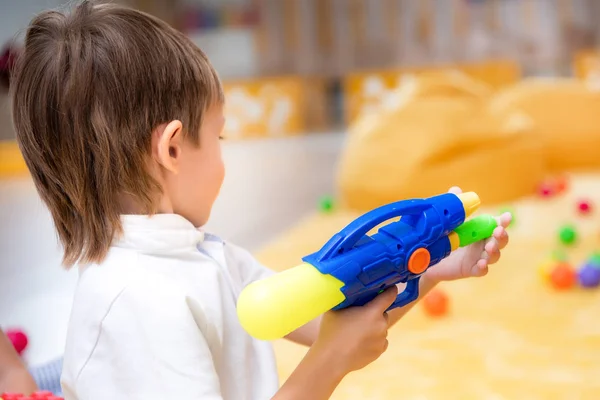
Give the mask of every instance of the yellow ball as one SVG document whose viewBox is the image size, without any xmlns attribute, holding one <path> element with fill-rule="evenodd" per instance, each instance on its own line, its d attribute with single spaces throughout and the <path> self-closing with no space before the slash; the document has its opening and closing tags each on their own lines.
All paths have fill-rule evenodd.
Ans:
<svg viewBox="0 0 600 400">
<path fill-rule="evenodd" d="M 553 260 L 547 260 L 543 262 L 538 266 L 538 274 L 543 281 L 549 281 L 552 270 L 553 270 L 557 263 Z"/>
</svg>

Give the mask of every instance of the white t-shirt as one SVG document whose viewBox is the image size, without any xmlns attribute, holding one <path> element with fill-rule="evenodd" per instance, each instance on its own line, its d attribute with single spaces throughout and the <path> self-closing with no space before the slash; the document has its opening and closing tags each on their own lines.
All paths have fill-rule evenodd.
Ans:
<svg viewBox="0 0 600 400">
<path fill-rule="evenodd" d="M 161 214 L 152 217 L 127 215 L 123 217 L 124 235 L 113 244 L 105 261 L 98 265 L 81 266 L 70 322 L 64 360 L 62 382 L 65 400 L 163 400 L 167 399 L 204 400 L 269 400 L 278 389 L 278 377 L 272 344 L 253 339 L 242 328 L 236 315 L 236 302 L 241 289 L 251 282 L 272 274 L 247 252 L 197 229 L 185 218 L 172 214 Z"/>
</svg>

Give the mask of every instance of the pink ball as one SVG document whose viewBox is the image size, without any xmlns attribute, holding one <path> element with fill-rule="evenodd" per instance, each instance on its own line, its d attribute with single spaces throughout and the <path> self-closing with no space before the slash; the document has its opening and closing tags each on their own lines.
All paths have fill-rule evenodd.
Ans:
<svg viewBox="0 0 600 400">
<path fill-rule="evenodd" d="M 14 329 L 16 330 L 7 330 L 6 335 L 11 342 L 12 342 L 13 346 L 18 354 L 21 355 L 26 348 L 28 344 L 28 338 L 26 334 L 20 330 Z"/>
<path fill-rule="evenodd" d="M 538 192 L 541 197 L 547 197 L 545 198 L 551 197 L 555 195 L 555 188 L 548 182 L 543 182 L 538 188 Z"/>
<path fill-rule="evenodd" d="M 591 204 L 589 201 L 585 200 L 582 200 L 578 202 L 578 210 L 580 214 L 588 214 L 591 212 L 592 208 Z"/>
</svg>

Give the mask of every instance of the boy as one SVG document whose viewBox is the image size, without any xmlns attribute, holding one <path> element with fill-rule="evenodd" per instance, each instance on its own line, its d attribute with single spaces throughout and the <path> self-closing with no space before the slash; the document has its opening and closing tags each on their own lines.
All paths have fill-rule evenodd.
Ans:
<svg viewBox="0 0 600 400">
<path fill-rule="evenodd" d="M 224 177 L 219 138 L 223 127 L 223 93 L 219 79 L 204 54 L 183 35 L 161 21 L 145 14 L 113 5 L 94 5 L 86 0 L 69 15 L 50 11 L 36 17 L 29 27 L 13 85 L 14 120 L 21 149 L 40 194 L 51 211 L 65 253 L 64 265 L 79 267 L 80 278 L 75 295 L 64 362 L 63 389 L 66 399 L 232 399 L 327 399 L 345 375 L 374 361 L 387 348 L 387 328 L 404 314 L 408 308 L 384 313 L 398 293 L 390 289 L 367 305 L 325 315 L 289 335 L 288 339 L 311 346 L 304 359 L 280 389 L 271 344 L 253 339 L 243 331 L 236 316 L 235 301 L 244 285 L 272 274 L 241 249 L 201 230 L 208 218 Z M 423 295 L 440 280 L 485 275 L 488 264 L 496 262 L 509 237 L 501 226 L 490 240 L 459 251 L 422 277 Z M 504 216 L 499 221 L 505 227 L 511 218 Z"/>
</svg>

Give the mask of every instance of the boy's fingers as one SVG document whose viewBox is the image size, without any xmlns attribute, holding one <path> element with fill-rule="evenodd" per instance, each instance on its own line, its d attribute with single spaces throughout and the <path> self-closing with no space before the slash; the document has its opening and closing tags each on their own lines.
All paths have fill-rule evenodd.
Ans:
<svg viewBox="0 0 600 400">
<path fill-rule="evenodd" d="M 499 248 L 502 249 L 508 244 L 509 238 L 507 231 L 502 227 L 498 227 L 494 230 L 493 237 L 498 243 Z"/>
<path fill-rule="evenodd" d="M 490 254 L 499 250 L 500 246 L 499 247 L 499 242 L 497 239 L 493 238 L 492 238 L 485 244 L 484 251 Z"/>
<path fill-rule="evenodd" d="M 479 269 L 483 269 L 487 267 L 488 266 L 488 262 L 487 259 L 481 259 L 476 263 L 476 267 Z"/>
<path fill-rule="evenodd" d="M 497 224 L 503 228 L 507 228 L 510 224 L 512 220 L 512 214 L 509 212 L 505 212 L 496 218 Z"/>
<path fill-rule="evenodd" d="M 448 193 L 458 194 L 462 193 L 462 189 L 460 187 L 454 186 L 449 189 Z"/>
<path fill-rule="evenodd" d="M 382 293 L 375 297 L 371 302 L 367 304 L 367 307 L 383 312 L 385 312 L 389 307 L 395 300 L 398 294 L 398 289 L 395 285 L 385 290 L 383 293 Z"/>
<path fill-rule="evenodd" d="M 488 263 L 486 260 L 480 259 L 474 267 L 471 272 L 473 277 L 481 277 L 487 275 L 488 271 Z"/>
<path fill-rule="evenodd" d="M 488 262 L 487 260 L 482 258 L 477 261 L 471 268 L 470 272 L 470 276 L 475 277 L 480 277 L 486 275 L 488 270 Z"/>
<path fill-rule="evenodd" d="M 493 264 L 494 264 L 499 261 L 501 254 L 499 250 L 496 251 L 491 253 L 490 252 L 489 258 L 488 256 L 487 263 L 488 265 Z"/>
</svg>

